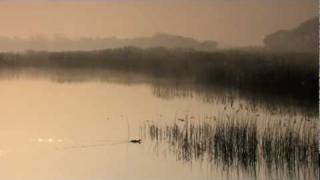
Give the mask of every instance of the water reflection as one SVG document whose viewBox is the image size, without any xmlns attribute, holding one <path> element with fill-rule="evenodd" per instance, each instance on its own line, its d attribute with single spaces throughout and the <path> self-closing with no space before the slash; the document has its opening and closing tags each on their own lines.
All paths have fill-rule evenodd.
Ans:
<svg viewBox="0 0 320 180">
<path fill-rule="evenodd" d="M 272 114 L 303 113 L 314 116 L 318 115 L 318 110 L 314 104 L 305 100 L 301 99 L 296 100 L 284 95 L 269 95 L 258 92 L 252 92 L 240 91 L 235 89 L 231 89 L 213 86 L 209 86 L 189 84 L 172 84 L 172 82 L 167 83 L 155 84 L 154 83 L 152 87 L 154 96 L 165 99 L 186 98 L 192 98 L 205 103 L 216 104 L 228 104 L 232 105 L 240 101 L 245 101 L 245 104 L 250 105 L 246 107 L 254 111 L 258 108 L 262 108 Z"/>
<path fill-rule="evenodd" d="M 4 103 L 0 104 L 1 123 L 0 134 L 1 145 L 0 150 L 0 167 L 6 171 L 0 174 L 1 179 L 149 179 L 315 179 L 319 177 L 316 164 L 317 156 L 315 136 L 317 123 L 317 107 L 310 101 L 284 95 L 280 97 L 268 94 L 247 92 L 236 89 L 207 85 L 183 78 L 154 77 L 139 73 L 116 71 L 108 71 L 101 69 L 81 69 L 73 68 L 65 69 L 43 68 L 0 68 L 1 88 L 0 97 Z M 149 149 L 159 152 L 159 156 L 155 156 Z M 39 168 L 39 173 L 33 170 Z M 18 171 L 24 175 L 19 176 Z"/>
<path fill-rule="evenodd" d="M 245 100 L 253 108 L 258 107 L 273 113 L 305 113 L 314 116 L 318 116 L 318 103 L 317 98 L 314 98 L 314 94 L 306 95 L 301 95 L 292 94 L 291 90 L 284 92 L 278 92 L 258 90 L 243 89 L 239 89 L 231 87 L 197 82 L 192 79 L 180 77 L 156 77 L 142 73 L 131 72 L 129 71 L 110 70 L 93 68 L 68 68 L 66 69 L 62 68 L 58 69 L 52 68 L 14 68 L 0 68 L 0 79 L 17 79 L 21 78 L 42 79 L 49 80 L 58 83 L 69 83 L 92 82 L 101 82 L 114 83 L 128 85 L 148 84 L 151 88 L 151 93 L 156 97 L 170 100 L 176 98 L 193 98 L 205 103 L 218 104 L 231 104 L 237 101 Z"/>
<path fill-rule="evenodd" d="M 0 149 L 2 153 L 0 157 L 0 179 L 16 179 L 39 180 L 46 179 L 50 180 L 59 179 L 178 179 L 206 179 L 205 169 L 186 166 L 177 162 L 174 157 L 166 159 L 155 157 L 143 139 L 141 144 L 133 143 L 128 143 L 128 139 L 133 140 L 141 138 L 139 128 L 142 122 L 149 119 L 166 120 L 172 121 L 176 112 L 192 112 L 201 114 L 213 110 L 212 105 L 201 103 L 192 99 L 176 100 L 169 101 L 154 97 L 150 92 L 149 86 L 143 84 L 131 86 L 124 84 L 92 82 L 76 83 L 56 83 L 43 79 L 21 79 L 2 80 L 0 84 L 0 100 L 6 103 L 0 103 L 1 124 L 0 131 Z M 48 139 L 52 139 L 53 143 L 48 143 Z M 98 148 L 97 144 L 105 144 Z M 63 142 L 57 143 L 60 138 Z"/>
</svg>

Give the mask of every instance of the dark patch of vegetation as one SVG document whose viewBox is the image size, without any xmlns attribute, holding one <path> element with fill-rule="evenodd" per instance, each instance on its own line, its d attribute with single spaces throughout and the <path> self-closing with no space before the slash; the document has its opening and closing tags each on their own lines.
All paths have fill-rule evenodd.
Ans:
<svg viewBox="0 0 320 180">
<path fill-rule="evenodd" d="M 292 99 L 301 106 L 318 107 L 318 55 L 310 53 L 279 53 L 257 52 L 224 51 L 218 52 L 204 52 L 180 49 L 172 50 L 162 48 L 142 49 L 131 47 L 103 50 L 86 52 L 82 51 L 74 52 L 27 52 L 22 54 L 16 53 L 0 53 L 0 69 L 9 68 L 13 69 L 26 68 L 42 68 L 67 71 L 76 69 L 91 70 L 110 70 L 124 73 L 133 73 L 142 75 L 156 79 L 165 79 L 172 82 L 189 83 L 200 85 L 240 90 L 244 94 L 255 94 L 255 97 L 266 96 L 270 96 L 276 98 L 288 98 Z M 90 72 L 87 76 L 91 76 Z"/>
<path fill-rule="evenodd" d="M 185 98 L 189 98 L 197 100 L 201 102 L 206 103 L 220 105 L 225 105 L 225 110 L 239 111 L 244 109 L 254 111 L 260 109 L 267 112 L 271 114 L 304 114 L 310 116 L 318 116 L 318 108 L 314 106 L 308 105 L 302 103 L 286 96 L 281 97 L 273 96 L 259 92 L 238 91 L 237 89 L 231 89 L 220 87 L 215 87 L 199 85 L 198 86 L 179 82 L 158 82 L 153 84 L 152 92 L 154 96 L 165 99 Z M 245 106 L 240 108 L 235 107 L 235 104 L 241 101 L 245 101 Z"/>
</svg>

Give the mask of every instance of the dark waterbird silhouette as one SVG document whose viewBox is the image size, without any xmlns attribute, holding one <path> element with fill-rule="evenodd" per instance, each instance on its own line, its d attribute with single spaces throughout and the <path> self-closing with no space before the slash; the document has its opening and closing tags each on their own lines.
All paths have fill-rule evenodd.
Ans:
<svg viewBox="0 0 320 180">
<path fill-rule="evenodd" d="M 142 142 L 142 140 L 140 139 L 133 139 L 128 142 L 130 143 L 141 144 Z"/>
<path fill-rule="evenodd" d="M 186 120 L 182 118 L 178 118 L 177 120 L 183 122 Z"/>
</svg>

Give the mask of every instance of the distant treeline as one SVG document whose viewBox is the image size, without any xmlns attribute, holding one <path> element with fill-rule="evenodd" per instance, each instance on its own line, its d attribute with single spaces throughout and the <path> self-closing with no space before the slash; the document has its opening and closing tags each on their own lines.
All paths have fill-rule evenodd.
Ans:
<svg viewBox="0 0 320 180">
<path fill-rule="evenodd" d="M 266 36 L 264 40 L 265 45 L 267 49 L 274 51 L 291 52 L 293 51 L 298 52 L 317 52 L 319 49 L 319 17 L 316 17 L 309 19 L 301 24 L 295 28 L 288 30 L 280 30 L 271 34 Z"/>
<path fill-rule="evenodd" d="M 94 38 L 84 37 L 76 39 L 72 39 L 65 36 L 61 34 L 56 34 L 51 38 L 44 36 L 39 35 L 37 36 L 32 36 L 28 38 L 10 37 L 4 37 L 0 36 L 0 51 L 5 52 L 12 51 L 17 52 L 15 51 L 35 50 L 40 51 L 44 50 L 49 51 L 58 51 L 93 50 L 115 48 L 119 48 L 129 46 L 133 46 L 143 48 L 161 47 L 172 48 L 178 48 L 193 49 L 201 51 L 214 51 L 217 49 L 218 43 L 214 41 L 200 41 L 196 39 L 182 36 L 178 35 L 174 35 L 162 33 L 157 33 L 152 36 L 148 37 L 139 37 L 128 39 L 123 39 L 114 37 L 104 38 Z"/>
<path fill-rule="evenodd" d="M 279 96 L 291 96 L 298 99 L 308 99 L 316 103 L 318 102 L 318 54 L 314 53 L 285 53 L 251 52 L 231 51 L 209 52 L 203 52 L 191 50 L 157 48 L 143 49 L 132 47 L 125 47 L 125 48 L 101 50 L 95 51 L 53 52 L 35 52 L 31 51 L 23 53 L 0 53 L 0 68 L 24 68 L 28 67 L 37 68 L 64 69 L 89 69 L 110 70 L 119 71 L 125 73 L 136 73 L 148 76 L 154 78 L 161 78 L 178 81 L 185 81 L 203 85 L 225 87 L 239 89 L 250 92 L 261 92 Z"/>
</svg>

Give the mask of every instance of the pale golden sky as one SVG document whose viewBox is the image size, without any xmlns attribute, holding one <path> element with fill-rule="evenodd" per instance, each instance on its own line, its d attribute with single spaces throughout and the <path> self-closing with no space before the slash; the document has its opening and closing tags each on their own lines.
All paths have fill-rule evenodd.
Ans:
<svg viewBox="0 0 320 180">
<path fill-rule="evenodd" d="M 192 37 L 202 40 L 209 39 L 231 45 L 260 45 L 265 35 L 280 29 L 285 29 L 295 27 L 301 22 L 318 14 L 318 4 L 316 0 L 295 0 L 294 2 L 286 0 L 279 1 L 271 0 L 260 1 L 256 0 L 224 0 L 200 1 L 196 3 L 195 1 L 178 1 L 172 2 L 155 0 L 153 1 L 128 1 L 123 0 L 119 1 L 97 2 L 69 2 L 51 3 L 54 1 L 46 2 L 39 2 L 24 0 L 17 0 L 14 2 L 6 1 L 0 3 L 0 36 L 14 36 L 23 37 L 35 35 L 46 35 L 51 36 L 56 33 L 60 34 L 64 34 L 69 37 L 105 37 L 116 36 L 122 38 L 128 38 L 140 36 L 149 36 L 157 32 L 162 32 L 175 34 Z"/>
</svg>

